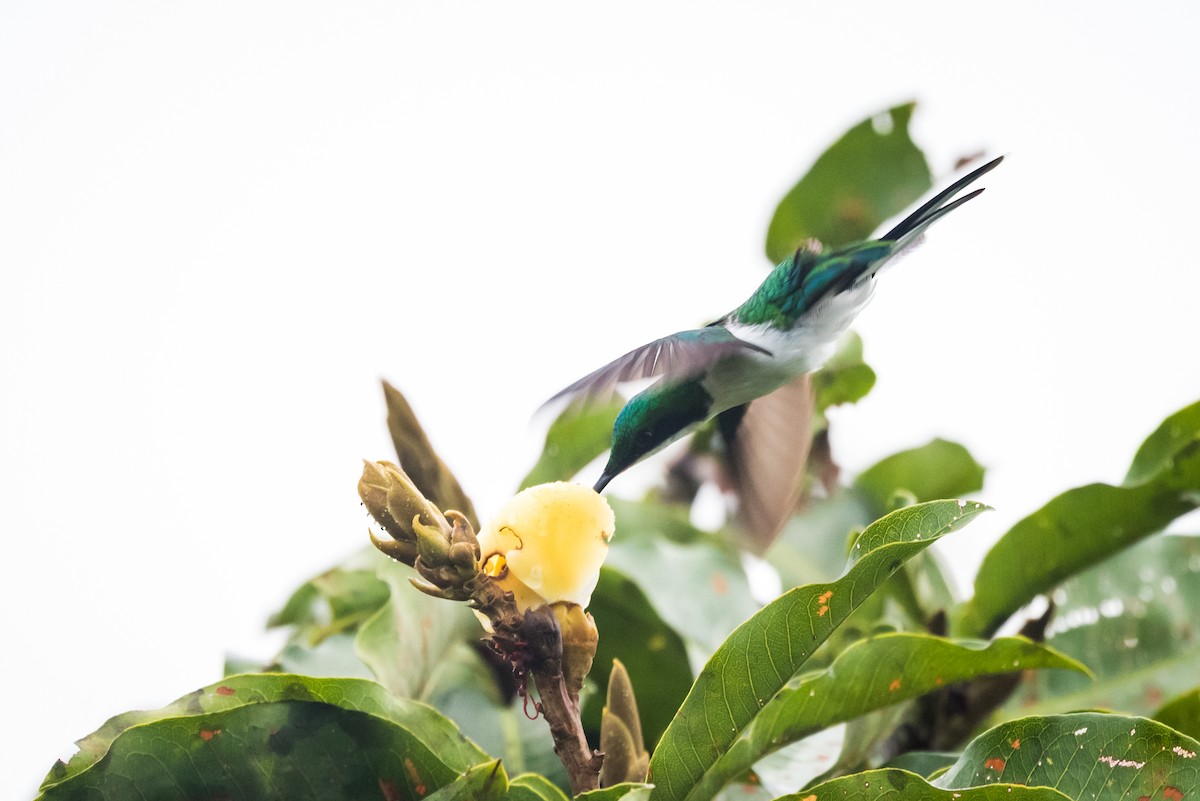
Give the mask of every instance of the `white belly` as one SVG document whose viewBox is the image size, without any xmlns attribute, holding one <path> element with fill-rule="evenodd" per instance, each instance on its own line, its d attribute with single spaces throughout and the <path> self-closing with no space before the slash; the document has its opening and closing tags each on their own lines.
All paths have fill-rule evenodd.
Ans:
<svg viewBox="0 0 1200 801">
<path fill-rule="evenodd" d="M 714 399 L 714 410 L 720 411 L 747 403 L 771 392 L 800 375 L 818 370 L 835 351 L 837 343 L 872 296 L 875 282 L 872 278 L 851 289 L 824 300 L 810 311 L 796 327 L 786 332 L 765 324 L 749 326 L 732 322 L 726 325 L 736 337 L 766 349 L 771 355 L 751 351 L 723 360 L 714 366 L 704 385 Z"/>
</svg>

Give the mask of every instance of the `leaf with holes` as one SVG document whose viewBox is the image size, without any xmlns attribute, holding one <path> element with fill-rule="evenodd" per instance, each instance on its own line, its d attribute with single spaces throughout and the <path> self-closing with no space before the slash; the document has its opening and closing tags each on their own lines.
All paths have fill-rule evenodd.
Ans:
<svg viewBox="0 0 1200 801">
<path fill-rule="evenodd" d="M 955 765 L 933 783 L 942 788 L 954 789 L 1001 783 L 1051 787 L 1078 801 L 1112 801 L 1143 798 L 1170 801 L 1181 801 L 1200 788 L 1200 743 L 1157 722 L 1143 718 L 1097 713 L 1079 713 L 1059 716 L 1021 718 L 996 727 L 980 735 L 968 745 Z"/>
</svg>

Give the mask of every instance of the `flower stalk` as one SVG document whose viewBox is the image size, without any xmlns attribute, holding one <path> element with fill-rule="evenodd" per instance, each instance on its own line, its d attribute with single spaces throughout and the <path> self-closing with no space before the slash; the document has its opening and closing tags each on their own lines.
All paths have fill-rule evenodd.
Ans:
<svg viewBox="0 0 1200 801">
<path fill-rule="evenodd" d="M 365 507 L 390 538 L 371 537 L 373 544 L 386 555 L 413 567 L 419 575 L 409 580 L 419 590 L 434 597 L 465 602 L 481 617 L 493 648 L 509 661 L 519 682 L 532 677 L 538 696 L 536 708 L 547 720 L 557 753 L 566 770 L 574 793 L 598 788 L 603 755 L 589 746 L 580 719 L 580 693 L 596 652 L 599 637 L 593 619 L 584 609 L 593 591 L 614 525 L 611 509 L 592 489 L 561 483 L 538 486 L 517 494 L 477 536 L 467 516 L 453 510 L 443 512 L 428 500 L 399 466 L 386 462 L 367 462 L 358 488 Z"/>
</svg>

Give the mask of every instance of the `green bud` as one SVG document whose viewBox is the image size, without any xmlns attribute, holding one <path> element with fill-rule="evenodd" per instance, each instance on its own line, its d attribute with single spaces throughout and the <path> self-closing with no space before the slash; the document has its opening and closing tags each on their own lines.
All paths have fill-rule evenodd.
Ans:
<svg viewBox="0 0 1200 801">
<path fill-rule="evenodd" d="M 448 538 L 451 530 L 440 510 L 425 498 L 402 469 L 391 462 L 364 462 L 364 470 L 358 485 L 359 494 L 368 511 L 393 538 L 399 540 L 414 540 L 410 521 L 417 517 L 426 525 L 440 527 Z"/>
<path fill-rule="evenodd" d="M 409 581 L 412 586 L 421 592 L 436 598 L 445 599 L 448 597 L 443 590 L 433 584 L 421 579 L 414 577 L 410 577 Z"/>
<path fill-rule="evenodd" d="M 413 565 L 417 557 L 416 543 L 396 540 L 384 540 L 377 538 L 373 532 L 369 531 L 369 535 L 374 546 L 389 557 L 408 565 Z"/>
<path fill-rule="evenodd" d="M 393 539 L 404 539 L 406 529 L 389 512 L 387 502 L 388 491 L 391 483 L 387 463 L 373 463 L 364 460 L 364 469 L 358 485 L 358 491 L 361 499 L 368 512 Z"/>
<path fill-rule="evenodd" d="M 561 630 L 562 650 L 562 670 L 568 689 L 577 697 L 583 686 L 584 680 L 591 668 L 598 644 L 598 630 L 591 615 L 587 613 L 577 604 L 566 602 L 558 602 L 549 606 Z"/>
<path fill-rule="evenodd" d="M 614 658 L 608 686 L 606 705 L 602 711 L 600 735 L 600 745 L 605 757 L 600 779 L 602 787 L 625 782 L 643 782 L 648 772 L 649 755 L 644 746 L 639 716 L 631 682 L 623 664 Z"/>
<path fill-rule="evenodd" d="M 415 515 L 412 519 L 411 527 L 416 537 L 418 553 L 427 567 L 434 568 L 440 568 L 449 564 L 449 554 L 450 542 L 445 531 L 440 527 L 423 523 L 419 515 Z"/>
</svg>

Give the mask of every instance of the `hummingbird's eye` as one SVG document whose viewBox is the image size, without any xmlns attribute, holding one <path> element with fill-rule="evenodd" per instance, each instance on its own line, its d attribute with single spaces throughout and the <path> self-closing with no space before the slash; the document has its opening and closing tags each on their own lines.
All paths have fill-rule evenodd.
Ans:
<svg viewBox="0 0 1200 801">
<path fill-rule="evenodd" d="M 643 429 L 637 433 L 637 439 L 640 446 L 644 447 L 648 447 L 654 443 L 654 435 L 652 430 L 648 429 Z"/>
</svg>

